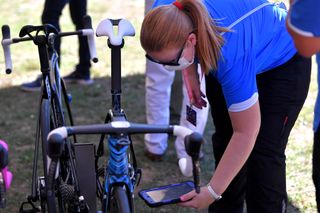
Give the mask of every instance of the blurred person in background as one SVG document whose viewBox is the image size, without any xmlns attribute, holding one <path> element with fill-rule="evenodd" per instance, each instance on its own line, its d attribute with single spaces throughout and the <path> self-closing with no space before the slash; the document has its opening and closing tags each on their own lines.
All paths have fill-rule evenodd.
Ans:
<svg viewBox="0 0 320 213">
<path fill-rule="evenodd" d="M 192 108 L 196 114 L 196 119 L 195 124 L 190 123 L 186 118 L 187 109 L 187 105 L 190 106 L 190 101 L 188 97 L 186 88 L 183 79 L 181 79 L 181 72 L 177 73 L 167 70 L 161 65 L 146 59 L 146 82 L 145 86 L 146 92 L 146 115 L 148 124 L 169 124 L 170 120 L 173 121 L 172 116 L 178 114 L 180 118 L 179 124 L 193 130 L 203 134 L 207 122 L 209 107 L 204 107 L 200 109 L 194 107 Z M 167 148 L 168 138 L 168 134 L 146 134 L 145 136 L 146 156 L 153 161 L 161 161 L 164 154 Z M 177 137 L 175 141 L 175 146 L 178 159 L 188 157 L 185 148 L 183 138 Z M 158 5 L 161 5 L 161 1 L 145 0 L 145 13 Z M 201 70 L 199 66 L 199 80 L 201 83 L 201 91 L 205 92 L 205 79 L 201 74 Z M 200 157 L 202 158 L 204 154 L 201 152 Z M 176 113 L 180 107 L 181 111 Z"/>
<path fill-rule="evenodd" d="M 319 14 L 320 8 L 320 0 L 292 0 L 290 3 L 290 9 L 289 13 L 287 17 L 287 28 L 293 39 L 298 52 L 306 57 L 310 57 L 314 54 L 316 54 L 316 59 L 318 67 L 317 79 L 318 83 L 318 92 L 314 110 L 314 120 L 313 124 L 314 138 L 313 146 L 312 163 L 312 176 L 315 188 L 316 194 L 317 211 L 320 213 L 320 130 L 319 126 L 320 120 L 320 99 L 319 95 L 320 77 L 320 18 Z"/>
<path fill-rule="evenodd" d="M 62 12 L 68 2 L 72 21 L 75 26 L 76 30 L 83 29 L 83 18 L 87 13 L 87 0 L 46 0 L 44 6 L 41 19 L 43 24 L 51 24 L 56 27 L 57 30 L 60 31 L 60 25 L 59 23 Z M 83 84 L 84 85 L 89 85 L 93 83 L 93 81 L 90 76 L 90 66 L 91 68 L 89 48 L 86 36 L 78 36 L 79 46 L 78 51 L 79 61 L 72 73 L 68 75 L 63 78 L 66 82 Z M 24 91 L 40 91 L 41 87 L 42 80 L 42 76 L 38 76 L 34 81 L 22 84 L 20 88 Z M 60 46 L 61 40 L 58 36 L 55 41 L 55 48 L 60 58 Z"/>
</svg>

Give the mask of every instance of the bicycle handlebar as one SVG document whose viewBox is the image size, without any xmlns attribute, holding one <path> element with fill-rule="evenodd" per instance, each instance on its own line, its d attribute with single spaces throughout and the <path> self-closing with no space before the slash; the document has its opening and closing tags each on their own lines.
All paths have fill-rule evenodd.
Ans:
<svg viewBox="0 0 320 213">
<path fill-rule="evenodd" d="M 182 126 L 176 125 L 157 125 L 141 124 L 133 123 L 126 121 L 113 121 L 113 122 L 105 124 L 84 125 L 65 127 L 60 127 L 51 131 L 48 136 L 48 141 L 63 140 L 70 136 L 78 134 L 132 134 L 153 133 L 166 133 L 175 135 L 184 138 L 192 133 L 192 130 Z"/>
<path fill-rule="evenodd" d="M 89 49 L 90 53 L 91 59 L 94 63 L 97 63 L 98 61 L 94 36 L 94 33 L 92 25 L 91 17 L 87 15 L 83 17 L 83 20 L 85 29 L 82 30 L 83 34 L 83 35 L 87 36 Z"/>
<path fill-rule="evenodd" d="M 1 43 L 3 48 L 5 60 L 5 63 L 6 73 L 9 74 L 12 72 L 12 63 L 10 47 L 11 44 L 16 43 L 27 41 L 34 41 L 34 40 L 38 35 L 38 34 L 34 37 L 30 37 L 30 32 L 22 34 L 24 35 L 22 36 L 29 35 L 29 37 L 15 38 L 11 38 L 10 33 L 10 27 L 7 25 L 3 25 L 2 28 L 2 33 L 3 37 Z M 88 40 L 88 44 L 90 53 L 91 60 L 95 63 L 98 62 L 97 54 L 96 49 L 94 38 L 94 31 L 91 24 L 91 20 L 90 16 L 85 16 L 84 19 L 84 29 L 76 30 L 78 31 L 66 32 L 60 32 L 57 34 L 53 33 L 55 37 L 56 36 L 61 37 L 70 36 L 74 35 L 87 36 Z M 28 26 L 33 27 L 34 26 L 27 25 L 22 28 L 22 29 Z M 37 26 L 33 29 L 37 29 L 41 26 Z M 53 34 L 51 33 L 50 33 L 51 36 Z M 49 36 L 49 33 L 48 34 L 47 36 Z"/>
<path fill-rule="evenodd" d="M 12 72 L 12 64 L 11 55 L 10 46 L 9 46 L 12 42 L 12 40 L 10 38 L 10 29 L 8 25 L 4 25 L 3 27 L 2 25 L 2 32 L 3 38 L 1 43 L 3 48 L 5 60 L 5 63 L 6 73 L 9 74 Z"/>
<path fill-rule="evenodd" d="M 62 154 L 64 141 L 67 137 L 78 134 L 130 134 L 153 133 L 166 133 L 171 134 L 184 138 L 187 152 L 191 157 L 193 161 L 189 161 L 183 158 L 179 162 L 179 166 L 181 171 L 183 175 L 189 177 L 193 174 L 194 178 L 195 186 L 197 193 L 200 189 L 200 167 L 198 159 L 201 144 L 203 144 L 203 139 L 202 135 L 187 128 L 182 126 L 176 125 L 157 125 L 141 124 L 133 123 L 126 121 L 113 121 L 113 122 L 106 124 L 84 125 L 80 126 L 60 127 L 51 131 L 48 135 L 48 146 L 49 156 L 52 158 L 57 158 Z M 189 168 L 193 168 L 191 174 L 187 171 Z"/>
</svg>

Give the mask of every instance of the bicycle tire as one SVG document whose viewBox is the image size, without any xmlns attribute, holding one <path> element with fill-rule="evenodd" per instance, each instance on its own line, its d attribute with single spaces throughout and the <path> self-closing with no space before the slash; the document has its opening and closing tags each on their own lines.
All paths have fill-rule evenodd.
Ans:
<svg viewBox="0 0 320 213">
<path fill-rule="evenodd" d="M 40 127 L 42 146 L 42 155 L 44 174 L 45 180 L 47 177 L 47 136 L 49 133 L 51 129 L 50 128 L 50 104 L 49 100 L 45 99 L 43 99 L 41 105 L 41 110 Z"/>
<path fill-rule="evenodd" d="M 42 151 L 43 173 L 45 185 L 47 185 L 47 174 L 48 176 L 47 170 L 48 172 L 47 165 L 48 160 L 47 157 L 47 135 L 49 134 L 50 130 L 50 101 L 47 99 L 42 99 L 41 103 L 40 126 L 41 143 Z M 48 192 L 41 192 L 41 188 L 40 191 L 40 200 L 41 212 L 44 213 L 46 212 L 47 206 L 48 205 L 46 201 L 47 199 L 43 197 L 45 193 L 45 197 L 47 196 L 46 193 Z M 40 187 L 40 183 L 38 183 L 38 187 Z M 36 180 L 39 181 L 39 179 Z"/>
<path fill-rule="evenodd" d="M 42 100 L 41 109 L 40 127 L 42 144 L 42 149 L 43 171 L 45 179 L 45 185 L 46 190 L 45 194 L 46 198 L 44 199 L 40 199 L 40 203 L 42 212 L 57 212 L 56 200 L 55 195 L 54 185 L 55 171 L 57 166 L 57 162 L 51 162 L 49 169 L 48 166 L 48 162 L 49 158 L 48 155 L 48 151 L 47 136 L 52 129 L 53 129 L 54 121 L 52 121 L 52 118 L 51 113 L 52 115 L 51 103 L 48 99 L 44 99 Z M 49 197 L 48 192 L 50 190 L 51 195 Z"/>
<path fill-rule="evenodd" d="M 115 186 L 111 191 L 109 207 L 109 212 L 112 213 L 131 213 L 129 201 L 128 196 L 125 189 L 121 186 Z"/>
<path fill-rule="evenodd" d="M 48 213 L 55 213 L 57 212 L 56 208 L 57 209 L 55 198 L 55 175 L 57 166 L 57 162 L 55 161 L 51 161 L 48 172 L 47 181 L 47 199 Z"/>
<path fill-rule="evenodd" d="M 40 199 L 40 203 L 42 212 L 53 212 L 53 213 L 57 212 L 64 213 L 65 211 L 64 204 L 61 197 L 59 193 L 56 193 L 57 184 L 55 178 L 56 171 L 57 166 L 57 162 L 51 161 L 50 167 L 48 169 L 48 162 L 50 162 L 48 155 L 48 150 L 47 137 L 50 131 L 57 127 L 63 121 L 56 121 L 55 119 L 59 118 L 64 115 L 54 115 L 54 109 L 50 106 L 55 103 L 47 99 L 42 100 L 41 108 L 40 129 L 41 133 L 42 147 L 42 156 L 45 181 L 46 189 L 46 199 Z M 51 195 L 48 195 L 49 191 L 50 190 Z M 54 106 L 57 107 L 59 106 Z"/>
</svg>

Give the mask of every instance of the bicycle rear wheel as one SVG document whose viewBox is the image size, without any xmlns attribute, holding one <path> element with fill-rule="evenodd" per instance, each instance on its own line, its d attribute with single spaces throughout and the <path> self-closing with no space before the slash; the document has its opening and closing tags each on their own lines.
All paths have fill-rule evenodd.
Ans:
<svg viewBox="0 0 320 213">
<path fill-rule="evenodd" d="M 46 198 L 40 200 L 42 208 L 45 208 L 44 204 L 46 203 L 48 212 L 57 212 L 61 213 L 68 212 L 74 212 L 71 210 L 73 207 L 73 198 L 75 180 L 75 176 L 72 167 L 73 161 L 71 152 L 71 148 L 69 142 L 66 142 L 63 153 L 58 160 L 56 159 L 54 163 L 48 156 L 48 151 L 47 136 L 50 131 L 60 126 L 64 125 L 64 117 L 61 106 L 57 98 L 52 98 L 50 101 L 46 99 L 43 100 L 41 111 L 41 128 L 42 150 L 43 164 L 45 180 L 46 190 Z M 48 166 L 51 160 L 51 164 L 49 169 Z M 58 177 L 54 176 L 58 173 Z"/>
<path fill-rule="evenodd" d="M 41 111 L 40 126 L 40 130 L 42 145 L 42 155 L 44 175 L 44 176 L 46 180 L 47 174 L 47 137 L 51 129 L 50 126 L 50 104 L 49 100 L 45 99 L 43 99 L 41 105 Z"/>
<path fill-rule="evenodd" d="M 46 193 L 45 188 L 47 184 L 47 173 L 48 169 L 47 164 L 48 160 L 47 153 L 47 146 L 48 148 L 47 141 L 47 135 L 49 134 L 50 130 L 50 101 L 47 99 L 42 99 L 41 103 L 40 126 L 41 143 L 42 151 L 43 174 L 44 180 L 44 185 L 40 183 L 40 179 L 39 174 L 37 180 L 36 178 L 37 184 L 39 194 L 41 210 L 43 213 L 47 211 L 47 204 Z"/>
<path fill-rule="evenodd" d="M 48 164 L 52 160 L 48 156 L 48 150 L 47 137 L 50 131 L 55 128 L 56 124 L 54 120 L 53 112 L 51 106 L 51 102 L 47 99 L 43 99 L 42 102 L 41 107 L 40 130 L 41 134 L 42 146 L 42 153 L 43 169 L 45 184 L 44 190 L 47 192 L 40 193 L 41 197 L 40 198 L 40 203 L 42 212 L 57 212 L 57 208 L 60 208 L 56 204 L 56 202 L 59 203 L 60 197 L 56 198 L 55 194 L 56 194 L 54 187 L 54 181 L 55 171 L 57 166 L 57 162 L 51 163 L 51 168 L 48 168 Z M 48 190 L 50 190 L 50 197 L 48 194 Z M 44 195 L 45 193 L 45 197 L 43 197 Z M 39 186 L 40 188 L 40 183 Z"/>
<path fill-rule="evenodd" d="M 119 186 L 115 186 L 111 191 L 109 207 L 109 212 L 112 213 L 131 213 L 129 201 L 126 191 L 123 187 Z"/>
</svg>

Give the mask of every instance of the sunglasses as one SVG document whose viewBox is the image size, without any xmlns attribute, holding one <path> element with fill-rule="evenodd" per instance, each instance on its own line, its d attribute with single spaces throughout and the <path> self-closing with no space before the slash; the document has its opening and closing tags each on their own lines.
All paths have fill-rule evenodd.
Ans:
<svg viewBox="0 0 320 213">
<path fill-rule="evenodd" d="M 169 62 L 164 62 L 154 59 L 150 56 L 147 54 L 145 55 L 147 59 L 148 59 L 153 62 L 164 65 L 173 66 L 179 66 L 179 59 L 180 59 L 182 54 L 185 47 L 186 42 L 185 42 L 181 49 L 179 51 L 176 58 L 173 60 Z"/>
</svg>

